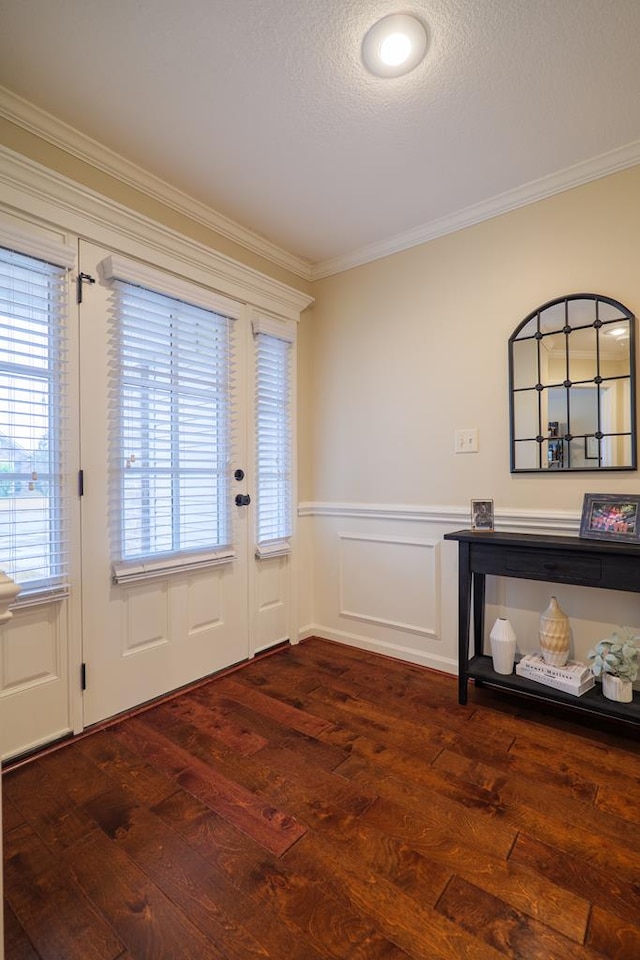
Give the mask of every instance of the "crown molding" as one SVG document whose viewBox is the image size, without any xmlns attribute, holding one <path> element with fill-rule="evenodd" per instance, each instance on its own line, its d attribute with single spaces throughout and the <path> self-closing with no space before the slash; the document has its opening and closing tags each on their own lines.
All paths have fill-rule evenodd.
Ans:
<svg viewBox="0 0 640 960">
<path fill-rule="evenodd" d="M 228 218 L 150 173 L 4 87 L 0 87 L 0 116 L 82 161 L 87 163 L 231 241 L 306 280 L 311 281 L 311 265 L 308 260 L 294 255 Z"/>
<path fill-rule="evenodd" d="M 346 254 L 315 263 L 292 254 L 198 201 L 7 89 L 0 86 L 0 116 L 83 161 L 257 255 L 307 281 L 316 281 L 403 251 L 628 168 L 640 164 L 640 140 L 634 142 L 460 210 L 379 242 L 367 245 Z"/>
<path fill-rule="evenodd" d="M 431 221 L 409 231 L 341 256 L 316 263 L 311 270 L 311 279 L 315 281 L 394 254 L 490 219 L 631 167 L 640 163 L 640 144 L 639 140 L 553 174 L 530 182 L 524 185 L 463 209 L 451 215 Z"/>
<path fill-rule="evenodd" d="M 187 265 L 189 277 L 211 289 L 244 303 L 248 303 L 292 320 L 298 320 L 301 312 L 313 303 L 313 297 L 214 250 L 112 200 L 26 157 L 0 145 L 0 183 L 5 209 L 25 213 L 60 230 L 101 243 L 126 255 L 138 256 L 131 244 L 141 244 L 153 253 L 159 267 L 179 275 L 179 264 Z"/>
</svg>

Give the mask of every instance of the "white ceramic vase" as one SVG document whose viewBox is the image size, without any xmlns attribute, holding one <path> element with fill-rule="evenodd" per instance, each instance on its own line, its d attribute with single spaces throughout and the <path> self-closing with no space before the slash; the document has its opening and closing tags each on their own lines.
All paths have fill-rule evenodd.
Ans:
<svg viewBox="0 0 640 960">
<path fill-rule="evenodd" d="M 516 636 L 508 619 L 498 617 L 490 633 L 490 640 L 493 663 L 493 668 L 496 673 L 507 675 L 513 673 L 516 645 Z"/>
<path fill-rule="evenodd" d="M 549 605 L 540 617 L 539 632 L 539 638 L 540 650 L 545 663 L 555 666 L 564 666 L 569 658 L 571 634 L 569 619 L 559 605 L 556 597 L 552 596 Z"/>
<path fill-rule="evenodd" d="M 602 673 L 602 691 L 604 696 L 610 700 L 625 703 L 633 702 L 633 688 L 632 681 L 624 679 L 609 673 Z"/>
</svg>

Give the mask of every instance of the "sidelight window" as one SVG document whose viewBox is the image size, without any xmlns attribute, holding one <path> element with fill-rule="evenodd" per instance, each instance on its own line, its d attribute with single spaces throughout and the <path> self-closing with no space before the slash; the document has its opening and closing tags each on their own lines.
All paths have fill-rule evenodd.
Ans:
<svg viewBox="0 0 640 960">
<path fill-rule="evenodd" d="M 294 331 L 294 325 L 265 318 L 254 321 L 256 376 L 257 512 L 257 552 L 260 557 L 288 552 L 292 528 L 292 488 L 293 484 L 292 461 L 292 346 Z"/>
<path fill-rule="evenodd" d="M 67 438 L 66 393 L 67 348 L 65 337 L 67 270 L 63 267 L 0 247 L 0 568 L 21 585 L 23 601 L 31 594 L 65 594 L 68 584 L 69 535 L 68 514 L 68 488 L 63 475 L 63 460 Z"/>
</svg>

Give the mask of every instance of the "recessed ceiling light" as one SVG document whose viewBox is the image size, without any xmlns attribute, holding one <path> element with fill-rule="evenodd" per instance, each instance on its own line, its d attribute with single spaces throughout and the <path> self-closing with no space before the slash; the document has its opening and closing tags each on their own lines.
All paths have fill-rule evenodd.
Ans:
<svg viewBox="0 0 640 960">
<path fill-rule="evenodd" d="M 620 339 L 624 338 L 628 338 L 629 332 L 627 327 L 615 327 L 606 331 L 607 335 Z"/>
<path fill-rule="evenodd" d="M 365 35 L 362 46 L 362 58 L 367 69 L 376 76 L 385 77 L 397 77 L 410 72 L 423 60 L 427 47 L 427 32 L 422 22 L 413 16 L 401 14 L 385 16 L 373 25 Z"/>
</svg>

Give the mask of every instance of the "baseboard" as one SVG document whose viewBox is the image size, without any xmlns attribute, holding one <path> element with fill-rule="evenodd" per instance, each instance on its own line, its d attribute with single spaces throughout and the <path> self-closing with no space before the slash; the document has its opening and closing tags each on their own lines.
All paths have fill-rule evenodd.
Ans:
<svg viewBox="0 0 640 960">
<path fill-rule="evenodd" d="M 456 676 L 458 672 L 457 660 L 426 653 L 422 654 L 414 649 L 381 641 L 377 641 L 371 638 L 334 629 L 318 624 L 306 625 L 299 633 L 299 640 L 302 641 L 313 636 L 325 639 L 414 664 Z"/>
</svg>

